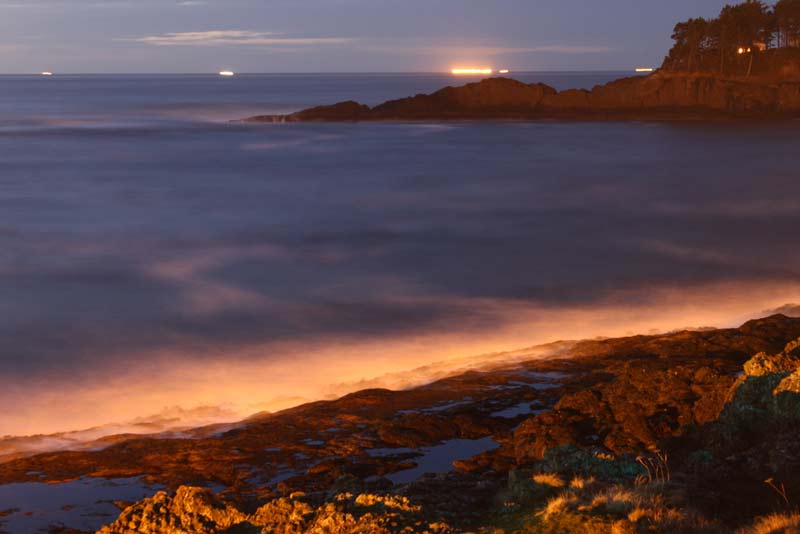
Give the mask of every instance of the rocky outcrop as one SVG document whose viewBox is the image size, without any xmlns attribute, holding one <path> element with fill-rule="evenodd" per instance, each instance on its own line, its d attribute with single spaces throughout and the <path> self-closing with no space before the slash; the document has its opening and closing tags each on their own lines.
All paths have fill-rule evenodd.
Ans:
<svg viewBox="0 0 800 534">
<path fill-rule="evenodd" d="M 680 492 L 682 505 L 702 510 L 707 518 L 737 526 L 788 504 L 780 495 L 796 495 L 800 486 L 800 339 L 776 353 L 761 352 L 741 363 L 735 373 L 725 366 L 715 368 L 706 361 L 691 374 L 688 365 L 674 365 L 660 370 L 656 360 L 640 356 L 638 361 L 631 361 L 623 373 L 584 391 L 565 394 L 554 410 L 525 421 L 513 435 L 518 467 L 509 475 L 509 489 L 518 501 L 542 493 L 531 480 L 539 472 L 565 480 L 572 476 L 590 477 L 604 483 L 630 484 L 633 479 L 650 481 Z M 573 512 L 573 520 L 597 517 L 581 509 Z M 713 532 L 732 532 L 737 529 L 715 524 Z M 656 532 L 681 531 L 657 528 Z"/>
<path fill-rule="evenodd" d="M 424 119 L 433 117 L 446 118 L 465 118 L 480 117 L 487 114 L 503 117 L 511 117 L 533 113 L 543 100 L 556 94 L 555 90 L 545 84 L 533 84 L 529 85 L 509 79 L 491 78 L 482 82 L 459 87 L 448 87 L 430 95 L 419 95 L 410 98 L 390 101 L 373 108 L 370 113 L 370 118 L 381 120 L 392 119 Z"/>
<path fill-rule="evenodd" d="M 445 523 L 427 521 L 422 513 L 422 508 L 411 503 L 407 498 L 400 496 L 365 494 L 340 494 L 328 501 L 313 507 L 306 502 L 304 494 L 294 494 L 287 498 L 276 499 L 261 507 L 254 514 L 246 514 L 212 496 L 209 490 L 191 487 L 181 487 L 174 496 L 161 492 L 126 509 L 115 522 L 101 529 L 97 534 L 388 534 L 416 532 L 422 534 L 446 534 L 453 531 Z"/>
<path fill-rule="evenodd" d="M 645 77 L 625 78 L 588 90 L 572 89 L 559 92 L 543 83 L 527 84 L 508 78 L 492 78 L 458 87 L 448 87 L 431 94 L 422 94 L 407 98 L 389 101 L 372 108 L 351 101 L 327 106 L 319 106 L 288 115 L 258 116 L 245 120 L 259 122 L 371 121 L 513 119 L 528 120 L 554 118 L 577 119 L 682 119 L 712 117 L 742 117 L 747 118 L 800 116 L 800 83 L 792 81 L 769 82 L 757 79 L 723 78 L 707 75 L 671 73 L 664 71 Z"/>
<path fill-rule="evenodd" d="M 371 111 L 369 107 L 353 101 L 348 101 L 329 106 L 319 106 L 302 111 L 294 115 L 296 121 L 323 121 L 327 122 L 348 121 L 368 120 Z"/>
<path fill-rule="evenodd" d="M 0 482 L 57 482 L 85 477 L 106 478 L 142 477 L 144 482 L 163 485 L 168 491 L 129 507 L 103 534 L 162 532 L 281 532 L 375 532 L 402 532 L 383 519 L 409 526 L 411 532 L 431 531 L 430 524 L 443 521 L 456 531 L 477 532 L 505 499 L 502 494 L 510 473 L 566 470 L 565 478 L 580 472 L 613 483 L 627 483 L 644 472 L 635 459 L 657 448 L 668 452 L 673 470 L 692 483 L 686 494 L 700 509 L 713 515 L 738 514 L 729 519 L 739 525 L 770 509 L 775 499 L 763 481 L 770 477 L 785 481 L 792 494 L 800 494 L 800 467 L 800 437 L 791 414 L 798 414 L 800 343 L 785 343 L 800 336 L 800 320 L 778 315 L 748 322 L 737 329 L 687 331 L 658 335 L 593 340 L 559 345 L 558 357 L 499 365 L 481 372 L 471 371 L 408 390 L 367 389 L 336 400 L 312 403 L 282 412 L 253 417 L 223 432 L 191 439 L 168 437 L 130 438 L 101 450 L 52 453 L 0 463 Z M 477 454 L 449 447 L 490 437 L 499 447 Z M 432 470 L 407 484 L 392 484 L 392 475 L 419 465 Z M 403 497 L 420 512 L 404 511 L 373 500 Z M 186 487 L 213 484 L 218 494 Z M 435 454 L 449 451 L 432 466 L 430 453 L 447 444 Z"/>
<path fill-rule="evenodd" d="M 676 365 L 668 361 L 644 358 L 626 363 L 612 380 L 598 384 L 586 390 L 564 395 L 553 410 L 523 422 L 514 433 L 514 449 L 517 462 L 523 464 L 541 460 L 549 450 L 565 445 L 575 444 L 587 447 L 601 447 L 615 454 L 635 453 L 655 448 L 664 437 L 679 435 L 690 426 L 706 423 L 716 418 L 724 406 L 727 394 L 735 379 L 722 362 L 708 362 L 710 366 Z"/>
<path fill-rule="evenodd" d="M 541 461 L 551 450 L 568 445 L 576 445 L 587 448 L 599 447 L 614 454 L 636 454 L 641 451 L 657 449 L 666 438 L 675 438 L 698 428 L 714 430 L 709 435 L 720 434 L 718 442 L 745 444 L 750 438 L 761 439 L 759 430 L 771 426 L 785 426 L 800 420 L 800 340 L 788 344 L 779 354 L 758 353 L 743 364 L 744 373 L 732 374 L 723 362 L 711 362 L 704 366 L 673 364 L 668 361 L 643 358 L 626 363 L 613 379 L 582 391 L 565 394 L 552 410 L 524 421 L 515 431 L 513 444 L 517 463 L 521 465 Z"/>
<path fill-rule="evenodd" d="M 726 435 L 724 440 L 740 444 L 748 441 L 745 436 L 731 438 L 726 434 L 741 434 L 754 435 L 773 427 L 782 427 L 794 424 L 800 420 L 800 360 L 795 355 L 800 345 L 800 340 L 791 343 L 780 353 L 771 356 L 761 352 L 744 364 L 744 374 L 738 378 L 728 395 L 728 401 L 714 425 Z"/>
<path fill-rule="evenodd" d="M 226 531 L 247 521 L 248 516 L 214 498 L 210 490 L 191 487 L 181 487 L 173 497 L 163 491 L 124 510 L 114 523 L 100 530 L 98 534 L 180 534 L 184 533 L 201 534 L 215 534 Z"/>
</svg>

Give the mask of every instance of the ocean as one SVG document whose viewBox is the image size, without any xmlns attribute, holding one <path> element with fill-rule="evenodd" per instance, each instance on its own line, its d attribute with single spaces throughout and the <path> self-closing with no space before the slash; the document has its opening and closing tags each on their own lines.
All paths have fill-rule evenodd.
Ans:
<svg viewBox="0 0 800 534">
<path fill-rule="evenodd" d="M 774 311 L 795 312 L 800 301 L 800 253 L 796 244 L 800 210 L 800 125 L 796 122 L 488 122 L 340 124 L 247 124 L 233 121 L 253 115 L 281 113 L 348 99 L 373 104 L 469 80 L 434 74 L 343 74 L 335 75 L 146 76 L 0 76 L 0 405 L 13 408 L 0 417 L 0 436 L 81 430 L 103 424 L 163 420 L 188 424 L 230 419 L 375 385 L 404 386 L 430 379 L 421 366 L 487 352 L 506 351 L 555 340 L 652 332 L 684 327 L 727 326 Z M 547 83 L 557 88 L 590 87 L 626 73 L 513 73 L 521 81 Z"/>
</svg>

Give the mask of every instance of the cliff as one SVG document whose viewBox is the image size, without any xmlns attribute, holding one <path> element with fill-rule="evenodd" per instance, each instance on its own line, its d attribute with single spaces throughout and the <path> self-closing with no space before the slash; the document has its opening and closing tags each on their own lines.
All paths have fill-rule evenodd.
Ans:
<svg viewBox="0 0 800 534">
<path fill-rule="evenodd" d="M 423 120 L 472 120 L 489 119 L 512 120 L 561 119 L 682 119 L 705 118 L 787 118 L 800 116 L 800 83 L 793 81 L 768 81 L 759 79 L 721 78 L 703 74 L 682 74 L 663 71 L 646 77 L 625 78 L 588 90 L 571 89 L 559 92 L 544 84 L 527 84 L 508 78 L 491 78 L 458 87 L 448 87 L 431 94 L 422 94 L 407 98 L 389 101 L 372 108 L 352 101 L 307 109 L 293 114 L 257 116 L 245 120 L 252 122 L 412 121 Z"/>
</svg>

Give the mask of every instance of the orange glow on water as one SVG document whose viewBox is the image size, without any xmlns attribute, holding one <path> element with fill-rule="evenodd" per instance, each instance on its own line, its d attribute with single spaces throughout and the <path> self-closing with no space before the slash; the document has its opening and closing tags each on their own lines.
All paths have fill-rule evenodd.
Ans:
<svg viewBox="0 0 800 534">
<path fill-rule="evenodd" d="M 447 305 L 482 310 L 482 315 L 468 324 L 439 324 L 424 332 L 367 338 L 335 337 L 300 342 L 245 345 L 234 347 L 171 346 L 141 353 L 116 354 L 108 361 L 141 362 L 136 366 L 115 363 L 66 384 L 56 376 L 0 391 L 0 405 L 19 407 L 0 420 L 0 435 L 46 433 L 87 428 L 100 424 L 125 421 L 163 411 L 165 407 L 218 407 L 220 412 L 242 417 L 264 410 L 274 411 L 313 400 L 327 399 L 369 387 L 404 388 L 414 386 L 464 370 L 467 359 L 472 368 L 507 356 L 496 354 L 560 340 L 656 333 L 686 327 L 731 327 L 800 298 L 800 284 L 725 283 L 698 287 L 654 287 L 644 299 L 635 299 L 622 290 L 601 303 L 551 307 L 494 299 L 454 299 Z M 473 356 L 494 353 L 491 359 Z"/>
</svg>

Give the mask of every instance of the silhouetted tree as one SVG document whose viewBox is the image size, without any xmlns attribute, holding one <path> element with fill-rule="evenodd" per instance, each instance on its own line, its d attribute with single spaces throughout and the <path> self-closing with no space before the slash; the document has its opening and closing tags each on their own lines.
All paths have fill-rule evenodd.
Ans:
<svg viewBox="0 0 800 534">
<path fill-rule="evenodd" d="M 752 62 L 759 42 L 769 47 L 772 41 L 773 21 L 771 12 L 767 5 L 759 0 L 749 0 L 735 6 L 727 5 L 723 8 L 718 19 L 720 23 L 720 59 L 721 63 L 720 72 L 724 74 L 726 62 L 737 53 L 739 49 L 747 50 L 749 58 L 748 75 L 752 68 Z"/>
<path fill-rule="evenodd" d="M 775 20 L 778 32 L 778 38 L 779 46 L 784 47 L 800 47 L 800 0 L 779 0 L 774 7 Z"/>
<path fill-rule="evenodd" d="M 708 22 L 702 18 L 697 18 L 676 24 L 672 37 L 676 42 L 673 49 L 675 58 L 682 63 L 681 67 L 685 67 L 688 72 L 694 72 L 700 62 L 706 41 L 708 37 Z"/>
<path fill-rule="evenodd" d="M 672 36 L 675 43 L 665 62 L 665 66 L 675 70 L 690 72 L 715 70 L 722 75 L 732 70 L 749 75 L 752 70 L 754 60 L 759 53 L 772 46 L 779 34 L 779 45 L 794 44 L 800 46 L 800 0 L 780 0 L 774 10 L 761 0 L 748 0 L 736 5 L 727 5 L 722 9 L 718 18 L 710 20 L 699 18 L 677 23 Z"/>
</svg>

